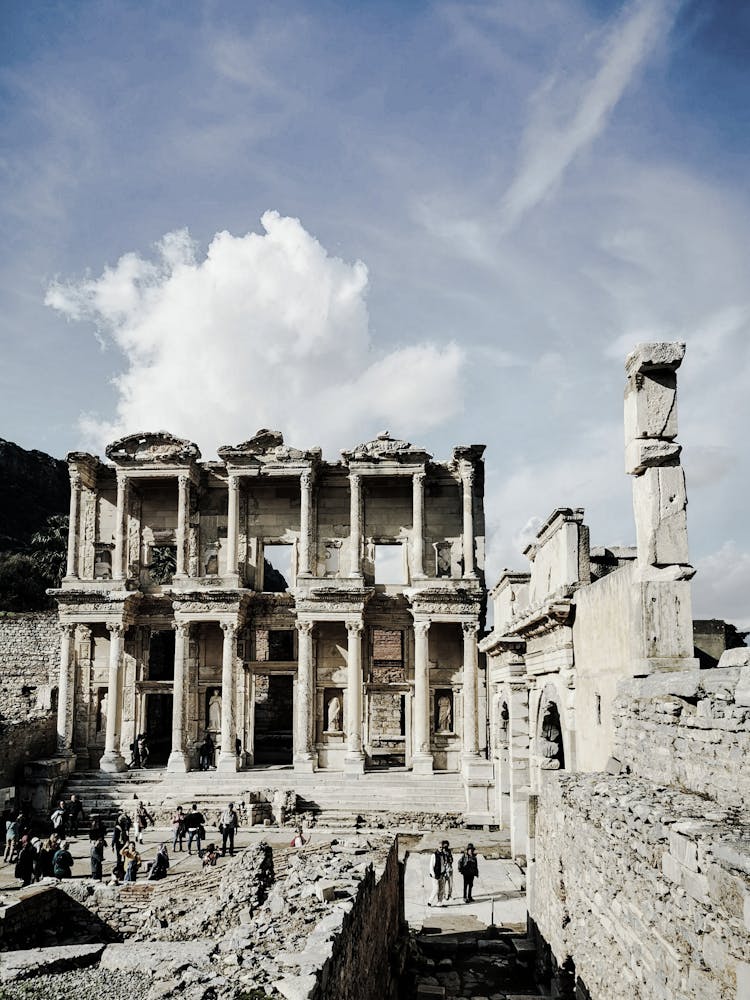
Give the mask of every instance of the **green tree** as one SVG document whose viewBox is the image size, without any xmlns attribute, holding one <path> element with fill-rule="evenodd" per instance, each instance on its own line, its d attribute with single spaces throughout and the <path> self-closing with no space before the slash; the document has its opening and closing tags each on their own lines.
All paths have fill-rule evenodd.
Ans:
<svg viewBox="0 0 750 1000">
<path fill-rule="evenodd" d="M 67 515 L 57 514 L 48 517 L 43 527 L 32 535 L 28 548 L 28 554 L 43 579 L 47 581 L 47 587 L 59 587 L 66 570 L 69 519 Z"/>
<path fill-rule="evenodd" d="M 176 570 L 176 546 L 162 545 L 160 546 L 154 546 L 151 551 L 151 561 L 147 568 L 153 581 L 158 584 L 166 584 L 171 582 Z"/>
<path fill-rule="evenodd" d="M 10 611 L 14 612 L 42 610 L 51 607 L 52 603 L 46 592 L 49 582 L 41 573 L 37 565 L 30 555 L 22 553 L 5 553 L 0 556 L 0 611 Z"/>
</svg>

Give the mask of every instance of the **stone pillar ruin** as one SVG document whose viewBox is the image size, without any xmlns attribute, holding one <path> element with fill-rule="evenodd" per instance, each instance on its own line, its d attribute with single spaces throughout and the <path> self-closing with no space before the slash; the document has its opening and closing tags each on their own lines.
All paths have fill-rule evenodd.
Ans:
<svg viewBox="0 0 750 1000">
<path fill-rule="evenodd" d="M 641 343 L 627 356 L 624 412 L 626 470 L 633 478 L 633 501 L 637 541 L 637 558 L 634 576 L 634 674 L 645 675 L 660 670 L 684 669 L 694 667 L 690 581 L 695 571 L 689 562 L 687 528 L 687 499 L 684 473 L 680 463 L 681 448 L 677 441 L 677 372 L 685 353 L 685 343 Z"/>
<path fill-rule="evenodd" d="M 350 542 L 351 564 L 350 575 L 356 577 L 362 576 L 361 563 L 362 511 L 361 496 L 361 477 L 353 472 L 349 477 L 350 487 Z"/>
<path fill-rule="evenodd" d="M 109 772 L 118 772 L 126 770 L 127 766 L 120 752 L 121 719 L 122 711 L 122 664 L 125 626 L 121 623 L 108 623 L 107 628 L 110 634 L 108 697 L 105 742 L 105 750 L 100 762 L 100 769 Z"/>
<path fill-rule="evenodd" d="M 236 652 L 236 641 L 237 625 L 232 622 L 224 622 L 220 624 L 224 634 L 222 653 L 222 694 L 221 717 L 221 740 L 220 751 L 217 762 L 217 771 L 237 771 L 237 758 L 235 750 L 235 733 L 234 729 L 235 711 L 235 689 L 234 668 Z"/>
<path fill-rule="evenodd" d="M 176 546 L 176 576 L 186 576 L 187 534 L 187 525 L 189 509 L 190 478 L 186 475 L 179 475 L 178 480 L 178 500 Z"/>
<path fill-rule="evenodd" d="M 235 475 L 228 475 L 228 508 L 226 573 L 228 577 L 237 576 L 238 552 L 239 501 L 239 477 Z"/>
<path fill-rule="evenodd" d="M 57 717 L 57 751 L 59 755 L 68 756 L 72 754 L 72 745 L 74 710 L 74 693 L 73 689 L 74 657 L 73 640 L 75 625 L 69 623 L 65 623 L 60 626 L 61 634 Z"/>
<path fill-rule="evenodd" d="M 418 472 L 413 475 L 413 512 L 412 535 L 412 578 L 424 578 L 424 487 L 426 476 L 425 472 Z"/>
<path fill-rule="evenodd" d="M 112 576 L 114 580 L 124 580 L 126 576 L 127 530 L 126 523 L 127 519 L 128 479 L 124 473 L 117 472 L 117 491 L 115 525 L 115 543 Z"/>
<path fill-rule="evenodd" d="M 314 706 L 314 699 L 312 634 L 314 625 L 313 621 L 298 621 L 298 668 L 296 692 L 296 706 L 294 768 L 299 771 L 312 772 L 315 768 L 315 758 L 312 748 L 312 729 Z"/>
<path fill-rule="evenodd" d="M 189 770 L 189 763 L 185 749 L 186 685 L 187 651 L 186 647 L 189 640 L 190 625 L 186 623 L 178 623 L 174 625 L 175 635 L 172 734 L 172 742 L 171 751 L 167 765 L 167 771 L 184 773 Z"/>
<path fill-rule="evenodd" d="M 463 530 L 462 535 L 464 568 L 463 577 L 475 578 L 474 549 L 473 508 L 473 489 L 475 470 L 469 462 L 462 462 L 460 468 L 463 496 Z"/>
<path fill-rule="evenodd" d="M 463 638 L 463 753 L 465 758 L 476 758 L 478 754 L 478 721 L 477 712 L 478 690 L 478 660 L 477 641 L 478 623 L 474 621 L 462 622 Z"/>
<path fill-rule="evenodd" d="M 416 621 L 414 625 L 414 697 L 413 748 L 412 768 L 415 773 L 431 773 L 433 769 L 433 760 L 430 743 L 430 694 L 429 671 L 429 621 Z"/>
<path fill-rule="evenodd" d="M 362 622 L 350 622 L 346 623 L 348 638 L 347 673 L 347 751 L 344 761 L 344 768 L 346 773 L 364 773 L 364 755 L 362 747 L 362 668 L 361 645 L 363 626 Z"/>
<path fill-rule="evenodd" d="M 71 470 L 70 477 L 71 494 L 70 498 L 66 577 L 73 579 L 78 578 L 78 569 L 79 517 L 82 479 L 80 473 Z"/>
<path fill-rule="evenodd" d="M 312 475 L 308 472 L 303 472 L 300 477 L 300 533 L 299 556 L 299 575 L 310 575 L 310 549 L 311 495 Z"/>
</svg>

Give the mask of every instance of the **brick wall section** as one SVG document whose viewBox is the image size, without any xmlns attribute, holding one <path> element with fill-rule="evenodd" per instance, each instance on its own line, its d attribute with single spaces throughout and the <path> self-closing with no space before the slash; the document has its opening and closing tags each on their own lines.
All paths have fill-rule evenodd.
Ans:
<svg viewBox="0 0 750 1000">
<path fill-rule="evenodd" d="M 560 965 L 572 955 L 577 975 L 593 1000 L 616 997 L 647 1000 L 742 1000 L 750 978 L 750 826 L 739 823 L 734 812 L 708 803 L 703 797 L 642 779 L 622 776 L 549 774 L 543 777 L 536 815 L 536 858 L 531 875 L 530 915 Z"/>
<path fill-rule="evenodd" d="M 25 721 L 12 723 L 0 722 L 0 784 L 5 786 L 18 785 L 23 779 L 23 765 L 29 761 L 50 756 L 56 749 L 56 719 L 50 712 L 42 716 L 32 717 Z"/>
<path fill-rule="evenodd" d="M 51 611 L 31 613 L 0 613 L 0 720 L 20 721 L 38 713 L 37 697 L 44 694 L 40 689 L 48 685 L 57 685 L 60 640 L 57 625 L 57 612 Z"/>
<path fill-rule="evenodd" d="M 615 756 L 636 774 L 660 783 L 675 785 L 710 797 L 725 806 L 750 807 L 750 768 L 743 766 L 750 758 L 750 698 L 741 694 L 748 684 L 746 677 L 749 668 L 729 667 L 683 673 L 661 674 L 622 683 L 614 707 L 615 727 Z"/>
</svg>

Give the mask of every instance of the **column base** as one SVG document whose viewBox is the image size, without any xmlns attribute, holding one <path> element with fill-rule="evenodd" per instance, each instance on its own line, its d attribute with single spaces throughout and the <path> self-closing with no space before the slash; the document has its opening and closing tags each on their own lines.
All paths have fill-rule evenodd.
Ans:
<svg viewBox="0 0 750 1000">
<path fill-rule="evenodd" d="M 105 752 L 100 760 L 99 766 L 100 770 L 109 773 L 117 773 L 127 771 L 127 765 L 124 759 L 119 752 L 115 751 Z"/>
<path fill-rule="evenodd" d="M 434 770 L 434 762 L 432 754 L 428 753 L 415 753 L 412 759 L 412 773 L 417 774 L 431 774 Z"/>
<path fill-rule="evenodd" d="M 184 751 L 171 751 L 167 764 L 167 771 L 175 773 L 186 773 L 190 770 L 187 756 Z"/>
<path fill-rule="evenodd" d="M 466 801 L 466 811 L 464 817 L 465 822 L 471 825 L 488 825 L 495 822 L 493 805 L 494 781 L 494 768 L 492 762 L 478 755 L 470 754 L 465 754 L 462 759 Z"/>
<path fill-rule="evenodd" d="M 308 773 L 313 773 L 316 769 L 317 765 L 316 756 L 312 754 L 299 754 L 301 755 L 295 756 L 293 766 L 295 772 Z"/>
<path fill-rule="evenodd" d="M 365 755 L 360 752 L 349 752 L 344 759 L 344 774 L 355 775 L 364 774 L 365 770 Z"/>
<path fill-rule="evenodd" d="M 218 757 L 216 770 L 220 772 L 237 772 L 238 768 L 238 763 L 236 753 L 227 753 L 221 752 Z"/>
</svg>

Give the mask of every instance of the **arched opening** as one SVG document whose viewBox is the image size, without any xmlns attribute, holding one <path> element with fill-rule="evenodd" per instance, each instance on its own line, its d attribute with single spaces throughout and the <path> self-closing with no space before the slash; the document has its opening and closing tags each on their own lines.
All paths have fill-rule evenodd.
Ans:
<svg viewBox="0 0 750 1000">
<path fill-rule="evenodd" d="M 542 766 L 547 770 L 565 769 L 565 761 L 561 722 L 558 707 L 554 702 L 550 701 L 544 707 L 538 743 L 540 756 L 543 760 Z"/>
</svg>

